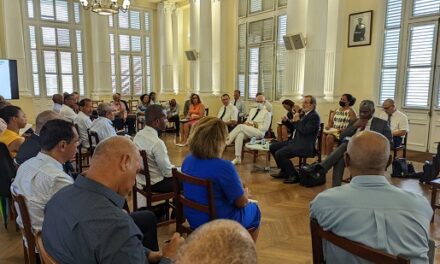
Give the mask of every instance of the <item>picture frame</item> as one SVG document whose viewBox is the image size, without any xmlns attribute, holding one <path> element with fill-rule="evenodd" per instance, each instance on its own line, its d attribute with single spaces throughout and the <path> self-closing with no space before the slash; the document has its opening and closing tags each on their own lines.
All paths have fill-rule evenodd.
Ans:
<svg viewBox="0 0 440 264">
<path fill-rule="evenodd" d="M 355 13 L 349 15 L 348 32 L 348 47 L 354 47 L 371 45 L 372 30 L 373 10 Z"/>
</svg>

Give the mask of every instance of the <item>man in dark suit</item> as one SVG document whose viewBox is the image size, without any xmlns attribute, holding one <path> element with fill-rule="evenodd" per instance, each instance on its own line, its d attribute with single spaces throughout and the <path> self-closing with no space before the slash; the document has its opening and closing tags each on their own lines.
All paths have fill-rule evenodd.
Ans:
<svg viewBox="0 0 440 264">
<path fill-rule="evenodd" d="M 302 105 L 302 116 L 300 113 L 296 113 L 290 123 L 289 127 L 294 133 L 292 140 L 274 143 L 270 145 L 270 152 L 274 157 L 278 167 L 280 170 L 279 174 L 271 175 L 276 178 L 285 178 L 284 183 L 295 183 L 299 182 L 299 177 L 298 173 L 290 159 L 297 156 L 314 156 L 316 138 L 319 131 L 320 121 L 319 114 L 315 111 L 316 105 L 316 99 L 310 95 L 304 97 Z M 283 120 L 287 118 L 284 116 Z"/>
<path fill-rule="evenodd" d="M 333 166 L 333 176 L 332 187 L 340 186 L 345 168 L 344 155 L 347 149 L 348 141 L 350 138 L 360 131 L 369 130 L 377 132 L 385 136 L 389 141 L 392 146 L 392 136 L 390 128 L 387 122 L 379 118 L 373 117 L 375 110 L 373 101 L 365 100 L 360 103 L 359 114 L 359 118 L 351 122 L 349 126 L 341 132 L 340 139 L 341 137 L 341 145 L 333 151 L 323 162 L 310 167 L 310 169 L 305 171 L 311 175 L 314 174 L 326 174 L 329 169 Z"/>
</svg>

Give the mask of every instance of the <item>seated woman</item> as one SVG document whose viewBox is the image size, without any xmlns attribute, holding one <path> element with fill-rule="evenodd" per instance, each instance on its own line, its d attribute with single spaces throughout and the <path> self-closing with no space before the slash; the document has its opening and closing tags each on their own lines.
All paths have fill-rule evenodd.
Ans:
<svg viewBox="0 0 440 264">
<path fill-rule="evenodd" d="M 340 107 L 333 112 L 329 118 L 329 122 L 327 127 L 325 129 L 323 135 L 324 148 L 323 153 L 325 155 L 329 155 L 332 151 L 335 143 L 339 142 L 339 138 L 341 131 L 345 129 L 349 125 L 350 121 L 356 118 L 356 114 L 352 107 L 356 103 L 356 98 L 349 94 L 343 94 L 339 102 Z"/>
<path fill-rule="evenodd" d="M 292 137 L 293 131 L 288 124 L 288 122 L 292 122 L 293 116 L 296 112 L 300 110 L 300 109 L 297 105 L 296 107 L 294 102 L 288 99 L 282 101 L 282 104 L 287 113 L 282 119 L 281 126 L 280 124 L 277 128 L 277 136 L 279 141 L 285 141 Z"/>
<path fill-rule="evenodd" d="M 261 218 L 261 214 L 258 205 L 248 201 L 248 189 L 243 187 L 238 174 L 231 162 L 221 158 L 226 145 L 225 143 L 228 136 L 227 126 L 219 118 L 213 117 L 205 117 L 198 122 L 193 128 L 189 141 L 190 154 L 185 159 L 182 165 L 182 172 L 194 177 L 208 179 L 212 182 L 217 218 L 221 218 L 234 220 L 240 223 L 247 229 L 252 228 L 256 228 L 256 230 L 252 235 L 255 241 L 258 235 L 258 230 Z M 206 190 L 198 186 L 184 183 L 183 187 L 185 196 L 189 199 L 204 204 L 208 203 Z M 208 215 L 185 207 L 185 217 L 187 218 L 191 228 L 195 228 L 209 221 Z"/>
<path fill-rule="evenodd" d="M 137 107 L 137 111 L 136 113 L 138 121 L 143 123 L 145 119 L 145 112 L 146 108 L 150 105 L 150 98 L 148 94 L 144 94 L 140 96 L 141 104 L 140 103 Z"/>
<path fill-rule="evenodd" d="M 0 110 L 0 118 L 4 120 L 7 125 L 6 129 L 0 135 L 0 142 L 5 144 L 9 151 L 10 156 L 14 159 L 20 147 L 25 141 L 24 137 L 19 135 L 19 130 L 25 127 L 27 123 L 27 119 L 25 114 L 22 109 L 16 106 L 12 105 L 8 105 Z"/>
<path fill-rule="evenodd" d="M 191 105 L 190 103 L 189 111 L 185 118 L 187 119 L 185 123 L 184 120 L 181 120 L 181 123 L 184 123 L 182 127 L 182 133 L 180 133 L 182 137 L 182 139 L 180 143 L 176 144 L 178 146 L 182 147 L 187 145 L 187 141 L 190 131 L 191 126 L 195 124 L 200 118 L 204 117 L 205 113 L 205 107 L 202 103 L 198 94 L 193 94 L 191 98 Z"/>
</svg>

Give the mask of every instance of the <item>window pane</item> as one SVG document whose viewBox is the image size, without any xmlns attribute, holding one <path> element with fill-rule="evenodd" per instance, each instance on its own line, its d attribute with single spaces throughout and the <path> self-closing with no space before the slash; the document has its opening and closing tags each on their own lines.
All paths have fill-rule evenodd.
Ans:
<svg viewBox="0 0 440 264">
<path fill-rule="evenodd" d="M 134 56 L 133 59 L 133 75 L 142 75 L 142 57 L 136 56 Z"/>
<path fill-rule="evenodd" d="M 38 66 L 37 55 L 37 51 L 35 50 L 31 50 L 32 72 L 34 73 L 38 73 Z"/>
<path fill-rule="evenodd" d="M 44 58 L 45 72 L 48 73 L 55 73 L 57 72 L 56 53 L 55 51 L 44 51 L 43 56 L 44 54 Z"/>
<path fill-rule="evenodd" d="M 38 74 L 33 74 L 33 80 L 34 94 L 35 96 L 39 96 L 40 94 L 39 76 Z"/>
<path fill-rule="evenodd" d="M 114 46 L 115 45 L 114 42 L 114 35 L 112 34 L 109 35 L 110 39 L 110 53 L 113 54 L 115 53 Z"/>
<path fill-rule="evenodd" d="M 142 75 L 140 76 L 135 76 L 134 79 L 133 87 L 134 89 L 134 94 L 137 95 L 141 95 L 143 93 L 142 84 Z"/>
<path fill-rule="evenodd" d="M 75 23 L 77 23 L 77 24 L 81 22 L 80 15 L 81 14 L 80 11 L 80 7 L 79 3 L 74 3 L 74 11 Z"/>
<path fill-rule="evenodd" d="M 82 50 L 82 35 L 80 30 L 76 30 L 76 37 L 77 51 L 81 52 Z"/>
<path fill-rule="evenodd" d="M 65 92 L 72 93 L 73 91 L 73 76 L 71 75 L 62 75 L 62 81 L 63 93 Z"/>
<path fill-rule="evenodd" d="M 69 20 L 68 3 L 64 0 L 55 0 L 55 6 L 56 16 L 56 20 L 66 22 L 70 21 Z"/>
<path fill-rule="evenodd" d="M 130 27 L 133 29 L 140 29 L 140 24 L 141 26 L 140 19 L 140 12 L 136 11 L 130 11 Z"/>
<path fill-rule="evenodd" d="M 77 57 L 78 71 L 79 74 L 83 74 L 84 73 L 83 66 L 83 57 L 82 53 L 77 53 Z"/>
<path fill-rule="evenodd" d="M 130 94 L 130 76 L 121 75 L 121 94 L 125 96 L 129 96 Z"/>
<path fill-rule="evenodd" d="M 150 56 L 150 37 L 146 37 L 145 40 L 145 52 L 146 56 Z"/>
<path fill-rule="evenodd" d="M 286 80 L 286 57 L 287 57 L 285 45 L 284 46 L 283 36 L 286 35 L 287 27 L 287 15 L 283 15 L 278 17 L 278 30 L 277 53 L 276 84 L 276 96 L 278 100 L 281 96 L 285 88 Z"/>
<path fill-rule="evenodd" d="M 116 85 L 116 76 L 112 76 L 111 79 L 112 77 L 112 92 L 113 94 L 117 92 Z"/>
<path fill-rule="evenodd" d="M 43 45 L 52 46 L 56 46 L 56 37 L 55 28 L 42 27 L 42 31 Z"/>
<path fill-rule="evenodd" d="M 239 0 L 238 11 L 238 16 L 241 17 L 245 17 L 247 13 L 247 0 Z"/>
<path fill-rule="evenodd" d="M 72 72 L 72 57 L 70 52 L 60 52 L 60 53 L 61 73 L 66 74 L 66 73 L 71 74 Z"/>
<path fill-rule="evenodd" d="M 427 68 L 413 68 L 409 69 L 407 73 L 406 95 L 405 106 L 411 106 L 428 107 L 428 100 L 430 84 L 431 68 L 425 67 Z"/>
<path fill-rule="evenodd" d="M 139 36 L 131 36 L 131 51 L 140 52 L 141 50 L 141 37 Z"/>
<path fill-rule="evenodd" d="M 249 29 L 248 42 L 251 43 L 259 43 L 265 41 L 271 41 L 273 38 L 273 18 L 268 19 L 252 22 L 249 25 Z"/>
<path fill-rule="evenodd" d="M 84 75 L 80 75 L 78 76 L 79 80 L 78 79 L 79 87 L 79 92 L 81 96 L 84 96 L 85 94 L 85 90 L 84 86 L 85 88 L 84 81 Z"/>
<path fill-rule="evenodd" d="M 114 75 L 116 74 L 116 69 L 115 56 L 113 55 L 111 55 L 111 74 Z"/>
<path fill-rule="evenodd" d="M 409 65 L 413 66 L 420 65 L 430 65 L 432 60 L 432 54 L 434 41 L 435 28 L 435 24 L 430 24 L 432 25 L 415 26 L 411 28 L 410 33 L 410 42 L 409 61 Z"/>
<path fill-rule="evenodd" d="M 387 6 L 386 21 L 386 26 L 387 28 L 392 27 L 400 27 L 402 12 L 402 0 L 388 0 Z"/>
<path fill-rule="evenodd" d="M 70 47 L 70 33 L 68 29 L 65 29 L 57 28 L 58 46 L 69 47 Z"/>
<path fill-rule="evenodd" d="M 241 73 L 245 73 L 246 59 L 246 50 L 243 48 L 242 48 L 238 50 L 238 72 Z"/>
<path fill-rule="evenodd" d="M 119 38 L 119 42 L 120 50 L 123 51 L 130 51 L 130 37 L 127 35 L 120 35 Z"/>
<path fill-rule="evenodd" d="M 420 16 L 430 14 L 439 13 L 440 9 L 440 0 L 414 0 L 413 5 L 413 16 Z"/>
<path fill-rule="evenodd" d="M 144 14 L 145 18 L 145 31 L 150 31 L 150 16 L 149 12 L 145 12 Z"/>
<path fill-rule="evenodd" d="M 278 0 L 278 7 L 283 7 L 287 6 L 287 2 L 289 1 L 286 0 Z"/>
<path fill-rule="evenodd" d="M 108 16 L 108 23 L 109 27 L 113 27 L 113 16 Z"/>
<path fill-rule="evenodd" d="M 246 25 L 245 23 L 238 25 L 239 42 L 239 47 L 244 48 L 246 47 Z"/>
<path fill-rule="evenodd" d="M 249 13 L 253 13 L 271 10 L 273 10 L 274 6 L 274 0 L 249 0 Z"/>
<path fill-rule="evenodd" d="M 41 18 L 44 19 L 54 20 L 55 15 L 54 12 L 54 4 L 53 0 L 40 0 L 40 6 Z"/>
<path fill-rule="evenodd" d="M 383 62 L 383 66 L 392 66 L 397 67 L 398 59 L 399 46 L 400 36 L 400 29 L 394 29 L 390 30 L 387 30 L 385 33 L 384 47 Z"/>
<path fill-rule="evenodd" d="M 147 75 L 151 75 L 151 68 L 150 61 L 150 57 L 147 57 L 146 60 L 146 73 Z"/>
<path fill-rule="evenodd" d="M 122 28 L 128 28 L 129 26 L 129 20 L 128 13 L 120 12 L 118 15 L 119 21 L 118 19 L 119 23 L 119 27 Z"/>
<path fill-rule="evenodd" d="M 120 71 L 121 75 L 130 75 L 130 67 L 129 56 L 120 56 Z"/>
<path fill-rule="evenodd" d="M 256 93 L 258 92 L 259 82 L 259 48 L 250 48 L 249 51 L 249 70 L 248 91 L 248 97 L 251 98 L 255 98 Z"/>
<path fill-rule="evenodd" d="M 30 26 L 29 28 L 30 38 L 30 47 L 33 49 L 37 48 L 36 47 L 36 41 L 35 28 L 34 26 Z"/>
<path fill-rule="evenodd" d="M 397 75 L 397 70 L 396 68 L 392 68 L 390 69 L 382 69 L 380 89 L 380 103 L 383 103 L 383 101 L 389 98 L 394 100 L 395 96 L 396 83 Z"/>
<path fill-rule="evenodd" d="M 57 75 L 55 74 L 45 74 L 46 88 L 47 93 L 46 91 L 47 96 L 51 96 L 57 93 L 58 93 L 58 84 Z"/>
<path fill-rule="evenodd" d="M 34 9 L 33 0 L 27 0 L 27 5 L 28 17 L 30 18 L 34 18 Z"/>
<path fill-rule="evenodd" d="M 264 93 L 267 100 L 271 100 L 272 98 L 273 84 L 273 72 L 274 62 L 273 45 L 269 45 L 271 46 L 264 46 L 260 48 L 260 63 L 259 61 L 260 67 L 260 87 L 259 91 L 263 92 Z"/>
</svg>

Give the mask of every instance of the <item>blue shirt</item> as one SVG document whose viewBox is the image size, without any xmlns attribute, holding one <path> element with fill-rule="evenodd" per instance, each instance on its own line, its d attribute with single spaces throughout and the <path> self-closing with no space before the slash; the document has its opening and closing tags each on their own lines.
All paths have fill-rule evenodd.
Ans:
<svg viewBox="0 0 440 264">
<path fill-rule="evenodd" d="M 340 236 L 395 255 L 401 254 L 411 259 L 411 264 L 428 263 L 428 256 L 429 226 L 433 212 L 426 198 L 418 194 L 403 190 L 391 185 L 384 176 L 355 176 L 350 184 L 339 187 L 329 189 L 321 193 L 311 202 L 310 211 L 310 218 L 316 218 L 318 222 L 325 230 L 329 230 Z M 323 249 L 327 263 L 369 263 L 356 257 L 325 241 Z"/>
<path fill-rule="evenodd" d="M 123 210 L 124 198 L 105 186 L 83 176 L 79 175 L 74 184 L 62 189 L 52 197 L 46 205 L 42 233 L 43 242 L 48 253 L 60 263 L 148 263 L 145 249 L 142 243 L 142 233 L 129 215 Z"/>
<path fill-rule="evenodd" d="M 240 208 L 235 207 L 235 200 L 243 195 L 244 191 L 238 175 L 234 167 L 230 161 L 225 160 L 218 158 L 201 160 L 192 155 L 188 155 L 185 159 L 182 165 L 182 172 L 197 178 L 208 179 L 212 182 L 217 218 L 222 218 L 239 220 L 240 216 Z M 208 195 L 205 187 L 196 186 L 191 184 L 184 184 L 183 187 L 185 197 L 196 202 L 206 205 L 208 204 Z M 184 212 L 192 228 L 194 229 L 210 220 L 207 214 L 185 207 Z"/>
</svg>

